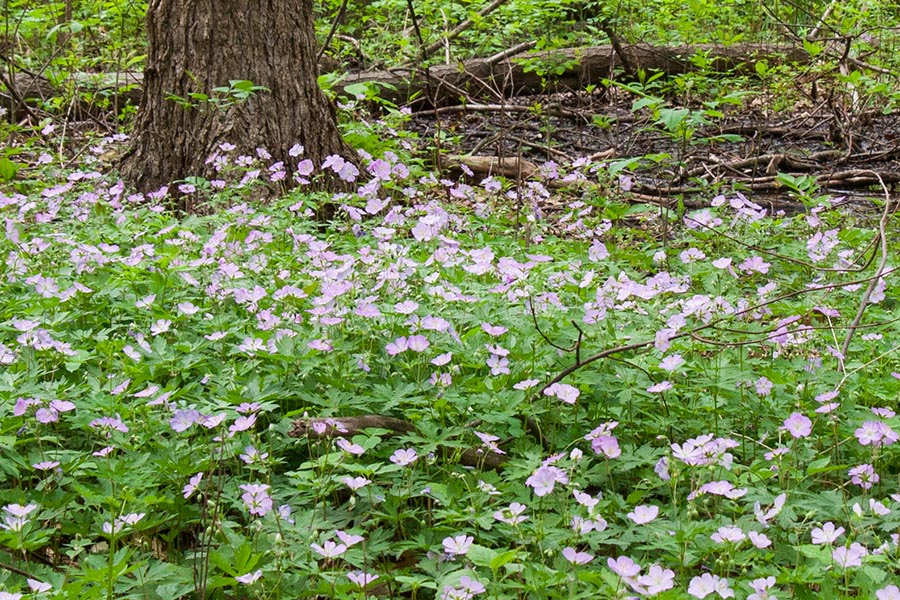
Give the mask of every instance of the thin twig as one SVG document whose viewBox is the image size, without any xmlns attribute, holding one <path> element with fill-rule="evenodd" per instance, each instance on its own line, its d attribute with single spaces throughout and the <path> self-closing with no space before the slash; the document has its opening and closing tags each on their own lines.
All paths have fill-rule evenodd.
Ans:
<svg viewBox="0 0 900 600">
<path fill-rule="evenodd" d="M 885 204 L 883 213 L 879 223 L 879 234 L 881 241 L 881 258 L 874 277 L 869 283 L 861 299 L 858 311 L 847 333 L 841 349 L 839 360 L 844 371 L 844 360 L 853 336 L 861 321 L 872 294 L 885 271 L 888 258 L 888 243 L 885 230 L 887 221 L 891 213 L 891 199 L 889 190 L 880 176 L 875 171 L 871 172 L 878 178 L 885 196 Z"/>
</svg>

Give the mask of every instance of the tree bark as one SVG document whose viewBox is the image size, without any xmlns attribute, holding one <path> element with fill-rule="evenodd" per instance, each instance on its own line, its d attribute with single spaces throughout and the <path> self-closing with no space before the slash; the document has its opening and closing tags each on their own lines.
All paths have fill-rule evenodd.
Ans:
<svg viewBox="0 0 900 600">
<path fill-rule="evenodd" d="M 235 150 L 226 154 L 231 161 L 240 154 L 259 157 L 258 147 L 266 150 L 272 157 L 259 159 L 263 177 L 271 164 L 283 160 L 289 179 L 299 159 L 310 158 L 317 168 L 329 154 L 338 154 L 348 158 L 356 156 L 339 135 L 334 108 L 318 87 L 312 0 L 150 0 L 147 11 L 148 56 L 143 81 L 143 96 L 130 149 L 121 162 L 121 175 L 141 192 L 150 192 L 190 176 L 219 177 L 210 158 L 225 155 L 220 144 L 235 144 Z M 213 92 L 215 87 L 227 87 L 232 80 L 243 80 L 267 88 L 242 101 Z M 190 97 L 194 93 L 236 101 L 222 106 Z M 290 157 L 290 148 L 299 143 L 306 150 L 301 157 Z M 173 96 L 192 102 L 189 107 L 172 100 Z"/>
</svg>

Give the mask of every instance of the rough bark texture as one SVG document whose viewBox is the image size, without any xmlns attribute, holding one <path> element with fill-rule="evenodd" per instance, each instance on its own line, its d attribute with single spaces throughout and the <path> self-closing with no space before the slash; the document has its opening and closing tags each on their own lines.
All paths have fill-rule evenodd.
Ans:
<svg viewBox="0 0 900 600">
<path fill-rule="evenodd" d="M 121 164 L 123 176 L 140 191 L 148 192 L 189 176 L 213 176 L 208 160 L 223 141 L 237 145 L 236 153 L 256 155 L 255 148 L 264 147 L 272 156 L 265 165 L 282 159 L 290 172 L 298 160 L 289 156 L 289 149 L 298 142 L 305 147 L 305 156 L 318 165 L 330 154 L 356 156 L 339 136 L 334 109 L 317 86 L 316 46 L 313 21 L 313 0 L 150 0 L 147 11 L 148 55 L 143 84 L 144 94 L 133 138 L 133 145 Z M 248 80 L 271 91 L 259 91 L 248 100 L 220 110 L 208 103 L 186 108 L 166 97 L 188 98 L 192 92 L 214 96 L 213 87 L 229 86 L 229 80 Z"/>
</svg>

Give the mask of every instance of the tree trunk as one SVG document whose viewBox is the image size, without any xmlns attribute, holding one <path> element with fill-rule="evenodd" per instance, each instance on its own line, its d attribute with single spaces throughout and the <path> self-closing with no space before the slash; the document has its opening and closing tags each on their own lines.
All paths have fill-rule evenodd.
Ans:
<svg viewBox="0 0 900 600">
<path fill-rule="evenodd" d="M 148 54 L 143 87 L 144 93 L 130 149 L 121 163 L 122 176 L 142 192 L 150 192 L 190 176 L 221 178 L 211 157 L 228 157 L 231 162 L 241 153 L 258 159 L 262 177 L 269 177 L 268 166 L 283 160 L 288 183 L 298 161 L 308 157 L 317 168 L 329 154 L 338 154 L 348 158 L 356 156 L 339 135 L 334 108 L 318 87 L 312 0 L 150 0 L 147 11 Z M 268 89 L 257 91 L 244 100 L 213 90 L 235 80 L 248 81 Z M 299 158 L 289 153 L 297 143 L 306 150 Z M 227 154 L 220 149 L 224 142 L 237 146 Z M 195 94 L 222 100 L 218 105 Z"/>
</svg>

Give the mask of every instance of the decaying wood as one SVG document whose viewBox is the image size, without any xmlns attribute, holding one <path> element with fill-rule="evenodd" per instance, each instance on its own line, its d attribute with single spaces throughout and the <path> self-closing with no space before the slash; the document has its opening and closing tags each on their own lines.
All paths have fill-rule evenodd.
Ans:
<svg viewBox="0 0 900 600">
<path fill-rule="evenodd" d="M 295 420 L 288 434 L 290 437 L 327 438 L 342 436 L 351 436 L 362 433 L 368 429 L 379 429 L 388 431 L 392 435 L 407 434 L 416 432 L 415 426 L 407 421 L 383 415 L 363 415 L 359 416 L 324 418 L 304 418 Z M 466 449 L 461 451 L 453 448 L 440 447 L 443 458 L 457 457 L 460 464 L 481 469 L 496 470 L 501 468 L 506 459 L 503 455 L 479 449 Z"/>
<path fill-rule="evenodd" d="M 442 158 L 443 166 L 451 168 L 464 165 L 480 176 L 496 175 L 512 179 L 530 178 L 538 172 L 538 166 L 527 160 L 515 157 L 472 156 L 450 155 Z"/>
<path fill-rule="evenodd" d="M 689 46 L 657 46 L 639 44 L 622 46 L 618 54 L 611 45 L 543 51 L 496 61 L 477 59 L 463 61 L 456 65 L 437 65 L 423 71 L 414 69 L 370 72 L 348 75 L 342 82 L 342 86 L 356 83 L 389 84 L 380 90 L 381 97 L 396 103 L 439 107 L 483 97 L 496 97 L 497 91 L 505 97 L 542 93 L 549 89 L 565 89 L 580 90 L 590 84 L 598 85 L 605 79 L 614 79 L 615 71 L 623 65 L 623 56 L 633 69 L 675 75 L 696 69 L 690 58 L 698 53 L 704 53 L 713 69 L 721 71 L 741 69 L 752 73 L 757 61 L 766 60 L 770 65 L 785 62 L 808 62 L 809 56 L 800 48 L 753 44 L 744 44 L 727 47 L 700 44 Z M 466 97 L 462 98 L 456 90 L 465 90 Z"/>
<path fill-rule="evenodd" d="M 671 75 L 696 69 L 690 58 L 699 52 L 705 54 L 713 68 L 719 70 L 743 69 L 752 72 L 755 63 L 765 59 L 770 65 L 782 62 L 807 62 L 810 58 L 801 48 L 751 44 L 724 47 L 709 45 L 677 46 L 654 46 L 643 44 L 621 46 L 618 53 L 611 45 L 516 54 L 532 46 L 530 42 L 487 58 L 473 59 L 450 65 L 437 65 L 424 70 L 410 68 L 348 74 L 337 86 L 341 88 L 360 83 L 381 84 L 380 97 L 401 105 L 413 105 L 420 108 L 457 105 L 478 98 L 507 98 L 519 95 L 543 93 L 549 89 L 566 89 L 579 90 L 590 84 L 599 84 L 605 79 L 614 79 L 615 72 L 627 61 L 631 68 L 651 72 L 658 71 Z M 141 73 L 97 74 L 83 73 L 74 75 L 76 90 L 108 98 L 113 106 L 138 105 L 142 94 L 143 77 Z M 32 107 L 44 100 L 60 95 L 72 79 L 56 86 L 44 77 L 18 73 L 12 82 L 16 92 Z M 0 91 L 0 105 L 8 109 L 13 120 L 21 119 L 25 111 L 8 91 Z M 90 98 L 81 98 L 77 107 L 84 115 L 98 112 Z M 336 69 L 334 61 L 323 56 L 319 71 Z"/>
</svg>

